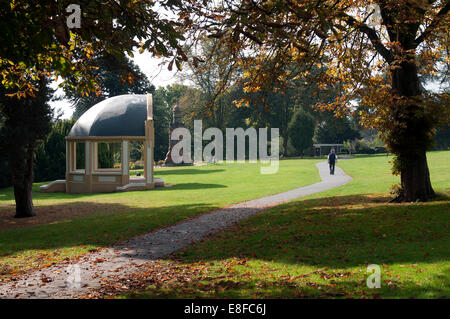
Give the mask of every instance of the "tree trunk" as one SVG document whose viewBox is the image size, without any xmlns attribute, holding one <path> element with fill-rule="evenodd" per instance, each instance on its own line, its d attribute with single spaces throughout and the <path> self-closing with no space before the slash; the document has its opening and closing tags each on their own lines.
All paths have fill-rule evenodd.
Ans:
<svg viewBox="0 0 450 319">
<path fill-rule="evenodd" d="M 287 157 L 287 151 L 288 139 L 288 135 L 286 131 L 286 134 L 282 134 L 284 135 L 283 138 L 283 156 L 286 157 Z"/>
<path fill-rule="evenodd" d="M 401 182 L 402 188 L 399 200 L 406 202 L 419 201 L 426 201 L 436 194 L 434 192 L 431 185 L 429 173 L 425 151 L 422 155 L 418 156 L 409 163 L 410 164 L 403 169 L 401 173 Z"/>
<path fill-rule="evenodd" d="M 433 124 L 426 114 L 427 113 L 421 111 L 421 107 L 415 99 L 410 99 L 422 95 L 419 84 L 417 69 L 415 63 L 403 62 L 399 68 L 392 71 L 392 88 L 400 97 L 400 101 L 397 105 L 393 105 L 394 115 L 394 119 L 390 133 L 390 138 L 388 142 L 392 152 L 396 155 L 398 163 L 398 170 L 401 176 L 401 189 L 398 197 L 392 201 L 401 202 L 424 201 L 428 200 L 435 195 L 431 185 L 430 177 L 427 163 L 426 152 L 431 145 Z"/>
<path fill-rule="evenodd" d="M 32 200 L 33 169 L 34 148 L 30 146 L 24 159 L 26 162 L 26 171 L 22 173 L 21 178 L 15 179 L 14 177 L 14 191 L 16 206 L 16 211 L 15 218 L 22 218 L 35 216 L 34 206 Z"/>
</svg>

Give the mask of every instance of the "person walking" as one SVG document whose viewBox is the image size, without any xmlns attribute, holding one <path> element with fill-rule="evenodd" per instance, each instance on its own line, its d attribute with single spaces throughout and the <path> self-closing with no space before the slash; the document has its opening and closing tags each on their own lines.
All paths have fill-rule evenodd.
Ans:
<svg viewBox="0 0 450 319">
<path fill-rule="evenodd" d="M 335 168 L 335 164 L 337 161 L 337 156 L 334 149 L 331 149 L 331 151 L 329 155 L 328 156 L 328 161 L 330 169 L 330 175 L 334 175 Z"/>
</svg>

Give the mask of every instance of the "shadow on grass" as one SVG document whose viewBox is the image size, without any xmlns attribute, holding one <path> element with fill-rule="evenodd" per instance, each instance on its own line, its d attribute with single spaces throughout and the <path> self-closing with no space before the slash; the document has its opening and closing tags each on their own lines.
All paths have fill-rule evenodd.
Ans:
<svg viewBox="0 0 450 319">
<path fill-rule="evenodd" d="M 41 193 L 39 190 L 39 186 L 47 183 L 41 183 L 37 186 L 33 186 L 32 194 L 33 200 L 58 200 L 73 199 L 93 197 L 101 195 L 101 193 L 89 194 L 82 194 L 56 193 Z M 14 192 L 12 187 L 8 188 L 0 189 L 0 201 L 15 201 Z"/>
<path fill-rule="evenodd" d="M 206 169 L 192 168 L 192 167 L 188 169 L 177 169 L 167 168 L 161 169 L 155 172 L 155 176 L 156 175 L 163 177 L 166 175 L 189 175 L 206 174 L 215 173 L 224 171 L 224 169 Z"/>
<path fill-rule="evenodd" d="M 177 183 L 172 186 L 168 187 L 158 188 L 156 189 L 160 191 L 182 190 L 196 190 L 200 189 L 217 188 L 226 188 L 227 186 L 219 184 L 215 184 L 197 183 Z"/>
<path fill-rule="evenodd" d="M 368 154 L 364 154 L 360 153 L 362 154 L 352 154 L 353 158 L 370 158 L 383 157 L 388 158 L 393 157 L 393 154 L 391 153 L 380 153 Z"/>
<path fill-rule="evenodd" d="M 177 257 L 186 262 L 208 261 L 235 257 L 274 261 L 290 264 L 300 264 L 333 267 L 337 268 L 372 263 L 431 262 L 435 260 L 446 260 L 450 258 L 448 228 L 450 203 L 445 199 L 428 203 L 412 204 L 385 204 L 386 197 L 360 196 L 338 196 L 300 201 L 278 206 L 249 219 L 180 252 Z M 162 227 L 218 208 L 200 203 L 188 205 L 177 205 L 154 208 L 138 208 L 122 204 L 99 204 L 88 202 L 73 203 L 38 207 L 38 218 L 42 218 L 41 225 L 0 230 L 0 257 L 32 249 L 49 249 L 82 245 L 104 246 Z M 0 213 L 14 215 L 12 209 Z M 27 219 L 18 221 L 10 218 L 10 222 L 26 222 Z"/>
<path fill-rule="evenodd" d="M 14 208 L 6 209 L 0 211 L 2 226 L 0 230 L 0 257 L 19 254 L 24 251 L 66 248 L 81 246 L 106 246 L 150 231 L 197 215 L 217 208 L 217 207 L 200 203 L 189 205 L 177 205 L 152 208 L 141 208 L 120 204 L 99 204 L 88 202 L 77 202 L 60 205 L 53 205 L 36 207 L 37 216 L 29 219 L 13 219 Z M 15 223 L 15 225 L 5 225 L 5 223 Z M 26 223 L 21 225 L 17 223 Z"/>
<path fill-rule="evenodd" d="M 51 201 L 58 200 L 70 200 L 83 199 L 95 197 L 100 197 L 106 194 L 109 196 L 116 194 L 120 194 L 119 192 L 115 193 L 95 193 L 91 194 L 87 193 L 80 194 L 60 193 L 43 193 L 39 192 L 39 188 L 33 187 L 33 193 L 32 191 L 33 200 L 47 200 Z M 193 190 L 213 188 L 226 188 L 227 186 L 220 184 L 196 183 L 177 183 L 172 186 L 168 187 L 159 188 L 155 189 L 159 191 L 178 190 Z M 0 201 L 15 201 L 14 194 L 12 188 L 8 188 L 6 189 L 0 189 L 1 193 L 0 194 Z"/>
<path fill-rule="evenodd" d="M 408 204 L 386 204 L 387 197 L 361 196 L 343 196 L 312 199 L 294 202 L 275 207 L 264 213 L 243 221 L 226 231 L 213 236 L 191 247 L 187 248 L 174 257 L 184 262 L 207 262 L 235 257 L 271 261 L 294 265 L 309 265 L 321 267 L 339 268 L 370 264 L 383 264 L 427 262 L 450 260 L 450 237 L 448 232 L 450 203 L 445 197 L 432 202 Z"/>
<path fill-rule="evenodd" d="M 36 183 L 33 186 L 33 199 L 40 200 L 53 200 L 73 199 L 99 196 L 102 193 L 90 194 L 77 194 L 55 193 L 40 193 L 39 186 L 48 184 L 52 181 Z M 165 168 L 155 172 L 155 177 L 163 178 L 167 175 L 192 175 L 216 173 L 224 171 L 224 169 L 205 169 L 189 167 L 188 169 Z M 176 184 L 179 186 L 175 189 L 198 189 L 212 187 L 210 188 L 226 187 L 218 184 L 184 183 L 182 184 Z M 14 201 L 14 194 L 12 186 L 7 188 L 0 188 L 0 201 Z M 134 174 L 129 176 L 135 176 Z"/>
</svg>

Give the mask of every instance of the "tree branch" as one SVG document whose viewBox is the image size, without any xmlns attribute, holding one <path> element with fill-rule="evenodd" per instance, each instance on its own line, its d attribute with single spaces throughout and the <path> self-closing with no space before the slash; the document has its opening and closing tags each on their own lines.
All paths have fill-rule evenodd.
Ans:
<svg viewBox="0 0 450 319">
<path fill-rule="evenodd" d="M 356 28 L 365 34 L 366 34 L 369 39 L 377 52 L 390 64 L 394 59 L 394 57 L 390 51 L 383 44 L 377 34 L 376 31 L 365 24 L 357 21 L 356 19 L 351 16 L 347 14 L 343 13 L 344 20 L 348 25 Z"/>
<path fill-rule="evenodd" d="M 422 33 L 420 36 L 415 39 L 415 47 L 416 47 L 421 43 L 427 39 L 435 28 L 438 26 L 442 19 L 444 19 L 450 9 L 450 1 L 447 1 L 446 5 L 442 8 L 434 18 L 433 20 L 428 26 Z"/>
</svg>

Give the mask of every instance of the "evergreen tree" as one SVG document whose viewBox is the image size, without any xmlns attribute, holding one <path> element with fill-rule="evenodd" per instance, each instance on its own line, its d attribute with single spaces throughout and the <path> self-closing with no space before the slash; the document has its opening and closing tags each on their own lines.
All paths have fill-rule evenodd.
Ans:
<svg viewBox="0 0 450 319">
<path fill-rule="evenodd" d="M 44 143 L 39 146 L 36 152 L 34 172 L 35 176 L 35 181 L 39 182 L 46 181 L 50 181 L 58 179 L 64 179 L 66 170 L 66 143 L 65 138 L 69 133 L 74 123 L 74 120 L 58 120 L 52 124 L 51 130 Z"/>
<path fill-rule="evenodd" d="M 302 108 L 299 108 L 294 114 L 292 119 L 289 124 L 289 137 L 291 145 L 296 149 L 301 156 L 303 156 L 306 149 L 311 148 L 312 144 L 312 140 L 314 133 L 315 125 L 315 121 L 313 117 L 309 113 L 305 112 Z"/>
<path fill-rule="evenodd" d="M 34 97 L 29 97 L 18 99 L 7 96 L 7 91 L 0 92 L 0 115 L 4 120 L 3 125 L 0 129 L 0 156 L 6 157 L 10 171 L 16 204 L 16 218 L 29 217 L 35 215 L 31 194 L 33 181 L 34 161 L 35 150 L 50 131 L 51 127 L 51 118 L 52 112 L 48 103 L 53 92 L 48 86 L 48 82 L 45 78 L 38 81 L 35 85 L 39 90 L 36 92 Z"/>
</svg>

